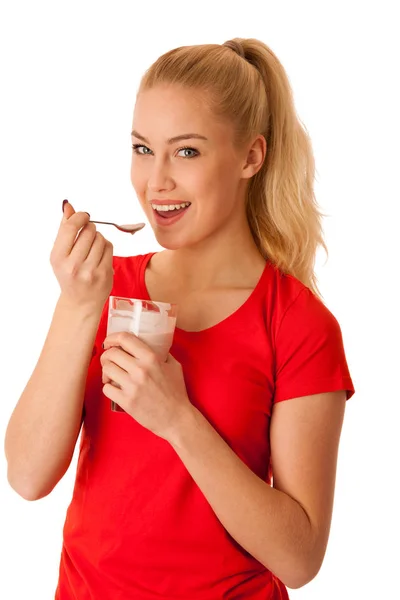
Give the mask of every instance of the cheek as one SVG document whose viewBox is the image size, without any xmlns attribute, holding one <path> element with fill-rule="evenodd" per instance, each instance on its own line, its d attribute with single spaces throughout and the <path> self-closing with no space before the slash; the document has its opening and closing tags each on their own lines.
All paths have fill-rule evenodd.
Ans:
<svg viewBox="0 0 400 600">
<path fill-rule="evenodd" d="M 216 185 L 219 186 L 219 170 L 215 165 L 203 163 L 202 164 L 198 163 L 197 165 L 193 165 L 193 167 L 182 170 L 180 180 L 181 184 L 196 197 L 205 198 L 215 195 Z"/>
<path fill-rule="evenodd" d="M 213 205 L 217 202 L 220 209 L 229 204 L 230 199 L 234 199 L 237 188 L 237 183 L 234 170 L 232 169 L 232 165 L 220 164 L 214 169 L 200 183 L 203 187 L 204 193 L 209 197 L 214 199 Z"/>
</svg>

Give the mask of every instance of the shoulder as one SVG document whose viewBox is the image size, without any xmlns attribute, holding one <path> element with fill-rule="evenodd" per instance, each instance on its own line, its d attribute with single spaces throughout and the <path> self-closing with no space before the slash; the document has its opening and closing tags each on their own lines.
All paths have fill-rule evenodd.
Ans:
<svg viewBox="0 0 400 600">
<path fill-rule="evenodd" d="M 122 278 L 126 277 L 131 278 L 136 274 L 140 276 L 141 272 L 145 267 L 148 260 L 154 253 L 150 251 L 150 253 L 134 255 L 130 256 L 113 256 L 113 263 L 114 277 Z"/>
<path fill-rule="evenodd" d="M 270 301 L 272 301 L 275 327 L 275 334 L 278 335 L 283 324 L 296 327 L 305 326 L 325 327 L 330 324 L 333 327 L 337 327 L 338 323 L 336 318 L 323 301 L 317 296 L 305 285 L 295 277 L 289 274 L 285 274 L 273 265 L 271 265 L 269 281 L 270 293 Z"/>
<path fill-rule="evenodd" d="M 139 255 L 127 256 L 113 256 L 113 268 L 118 270 L 131 267 L 132 266 L 139 265 L 144 259 L 149 254 L 137 254 Z"/>
<path fill-rule="evenodd" d="M 275 402 L 296 397 L 346 389 L 348 399 L 354 394 L 354 388 L 347 363 L 341 327 L 336 317 L 318 296 L 294 278 L 285 276 L 281 284 L 281 297 L 280 314 L 274 330 L 275 372 L 276 379 Z"/>
<path fill-rule="evenodd" d="M 132 294 L 138 294 L 143 293 L 142 287 L 142 283 L 144 279 L 144 271 L 149 258 L 154 253 L 149 253 L 130 256 L 113 256 L 113 287 L 110 295 L 132 296 Z"/>
</svg>

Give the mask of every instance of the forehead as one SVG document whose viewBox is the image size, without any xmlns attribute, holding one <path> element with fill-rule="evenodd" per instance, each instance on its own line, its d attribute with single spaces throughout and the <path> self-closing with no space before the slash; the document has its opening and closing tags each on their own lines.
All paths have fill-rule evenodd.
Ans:
<svg viewBox="0 0 400 600">
<path fill-rule="evenodd" d="M 169 138 L 187 132 L 195 132 L 206 136 L 211 141 L 231 141 L 233 130 L 231 123 L 216 118 L 209 107 L 206 93 L 174 85 L 164 85 L 140 92 L 136 100 L 132 124 L 132 128 L 151 140 Z"/>
</svg>

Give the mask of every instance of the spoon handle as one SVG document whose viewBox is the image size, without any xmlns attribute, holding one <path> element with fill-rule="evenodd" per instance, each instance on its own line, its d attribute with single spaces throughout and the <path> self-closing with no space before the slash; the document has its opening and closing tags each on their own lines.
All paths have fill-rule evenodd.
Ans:
<svg viewBox="0 0 400 600">
<path fill-rule="evenodd" d="M 118 225 L 114 223 L 110 222 L 106 222 L 90 220 L 88 221 L 93 223 L 100 224 L 107 224 L 111 225 L 115 227 L 119 230 L 128 233 L 132 234 L 132 235 L 141 229 L 145 226 L 145 223 L 139 223 L 135 225 Z"/>
<path fill-rule="evenodd" d="M 108 224 L 116 226 L 114 225 L 116 224 L 109 222 L 104 222 L 89 220 L 89 222 L 90 222 L 98 224 Z"/>
</svg>

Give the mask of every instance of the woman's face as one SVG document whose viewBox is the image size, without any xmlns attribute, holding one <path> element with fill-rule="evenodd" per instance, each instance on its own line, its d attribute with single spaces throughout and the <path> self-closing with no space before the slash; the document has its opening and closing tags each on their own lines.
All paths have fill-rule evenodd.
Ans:
<svg viewBox="0 0 400 600">
<path fill-rule="evenodd" d="M 156 86 L 138 95 L 134 111 L 132 145 L 140 145 L 132 150 L 131 181 L 143 209 L 154 231 L 158 243 L 164 248 L 171 249 L 193 246 L 205 240 L 210 236 L 220 232 L 222 241 L 228 236 L 236 236 L 239 230 L 247 226 L 244 204 L 246 181 L 253 173 L 247 173 L 245 153 L 239 156 L 233 145 L 233 128 L 230 123 L 218 121 L 208 110 L 200 94 L 178 86 Z M 151 203 L 158 200 L 167 200 L 170 204 L 190 202 L 190 206 L 179 220 L 169 226 L 157 222 Z M 187 138 L 169 142 L 171 138 L 191 134 Z M 193 134 L 207 139 L 194 139 Z"/>
</svg>

